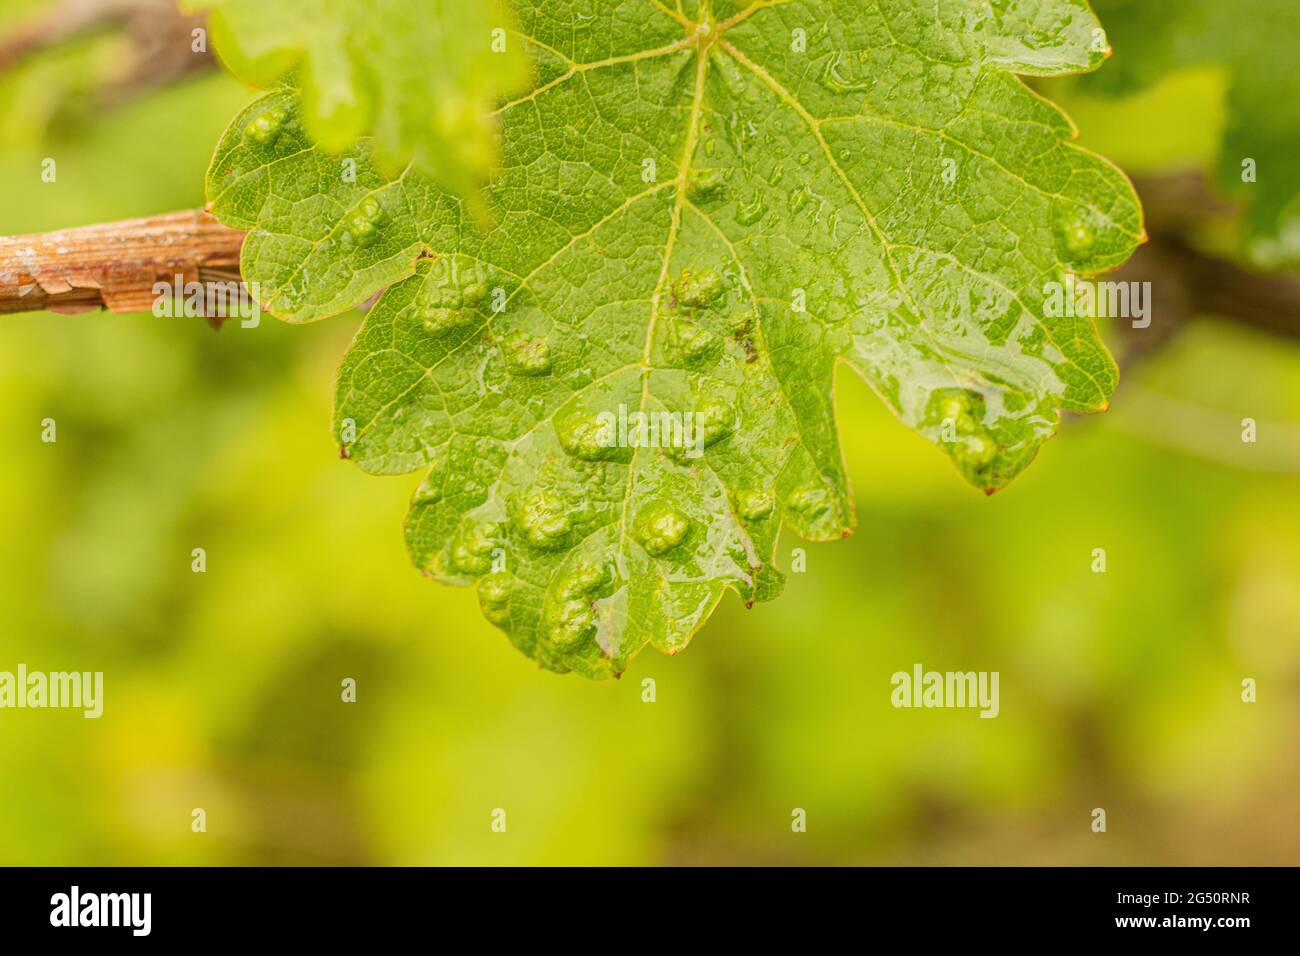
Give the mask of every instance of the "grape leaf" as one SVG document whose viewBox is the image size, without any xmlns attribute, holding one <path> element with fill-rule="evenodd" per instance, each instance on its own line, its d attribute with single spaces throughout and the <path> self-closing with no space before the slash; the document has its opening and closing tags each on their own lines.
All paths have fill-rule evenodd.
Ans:
<svg viewBox="0 0 1300 956">
<path fill-rule="evenodd" d="M 1296 176 L 1296 158 L 1300 150 L 1300 73 L 1295 67 L 1295 38 L 1300 35 L 1300 3 L 1286 0 L 1096 0 L 1116 55 L 1113 63 L 1098 76 L 1098 88 L 1126 92 L 1154 84 L 1179 67 L 1217 66 L 1228 72 L 1228 120 L 1217 175 L 1222 188 L 1245 206 L 1245 253 L 1262 264 L 1300 266 L 1300 176 Z M 1243 179 L 1245 160 L 1254 160 L 1253 181 Z"/>
<path fill-rule="evenodd" d="M 496 129 L 483 119 L 500 98 L 526 89 L 532 71 L 523 44 L 508 42 L 513 21 L 499 0 L 279 0 L 191 0 L 190 7 L 209 9 L 214 44 L 228 68 L 244 81 L 263 88 L 277 87 L 290 76 L 301 90 L 303 122 L 310 137 L 328 151 L 340 153 L 368 134 L 374 138 L 370 147 L 381 167 L 392 174 L 412 162 L 451 191 L 470 196 L 497 160 Z"/>
<path fill-rule="evenodd" d="M 413 170 L 387 180 L 358 146 L 352 182 L 292 122 L 293 94 L 275 93 L 250 107 L 219 146 L 208 180 L 213 208 L 228 224 L 249 230 L 243 266 L 278 316 L 295 323 L 322 318 L 389 286 L 367 316 L 339 372 L 335 425 L 347 456 L 375 475 L 425 471 L 406 524 L 415 564 L 445 582 L 477 585 L 483 612 L 544 668 L 617 676 L 645 644 L 676 654 L 730 587 L 750 603 L 777 596 L 784 580 L 773 564 L 781 527 L 817 541 L 849 534 L 855 518 L 833 417 L 832 376 L 840 361 L 862 374 L 900 419 L 939 445 L 973 485 L 992 492 L 1021 472 L 1058 425 L 1060 412 L 1105 409 L 1117 371 L 1088 318 L 1050 317 L 1044 284 L 1119 265 L 1142 238 L 1141 213 L 1128 181 L 1112 165 L 1074 145 L 1070 121 L 1011 74 L 1090 70 L 1105 57 L 1083 0 L 935 0 L 670 3 L 539 0 L 515 5 L 539 72 L 534 90 L 500 106 L 504 162 L 484 191 L 493 226 L 483 232 L 462 204 Z M 266 114 L 290 118 L 264 137 Z"/>
</svg>

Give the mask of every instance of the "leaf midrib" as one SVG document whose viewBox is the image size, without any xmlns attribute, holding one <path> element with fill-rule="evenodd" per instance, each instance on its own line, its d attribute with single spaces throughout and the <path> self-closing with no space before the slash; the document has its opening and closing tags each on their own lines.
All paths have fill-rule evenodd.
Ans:
<svg viewBox="0 0 1300 956">
<path fill-rule="evenodd" d="M 664 291 L 671 269 L 671 264 L 685 208 L 693 158 L 698 144 L 699 127 L 703 110 L 705 85 L 709 68 L 709 50 L 702 45 L 697 55 L 695 86 L 682 159 L 679 164 L 674 205 L 659 278 L 651 302 L 651 309 L 642 355 L 642 387 L 637 411 L 644 414 L 649 395 L 654 336 Z M 618 552 L 620 560 L 625 553 L 629 513 L 637 460 L 640 450 L 639 444 L 634 450 L 628 466 L 628 477 L 621 509 Z"/>
</svg>

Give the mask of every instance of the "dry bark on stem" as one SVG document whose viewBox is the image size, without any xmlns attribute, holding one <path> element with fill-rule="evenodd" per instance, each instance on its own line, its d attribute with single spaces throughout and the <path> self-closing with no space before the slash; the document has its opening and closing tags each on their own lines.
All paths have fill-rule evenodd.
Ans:
<svg viewBox="0 0 1300 956">
<path fill-rule="evenodd" d="M 1275 334 L 1295 338 L 1300 336 L 1300 277 L 1286 273 L 1257 273 L 1198 251 L 1177 237 L 1154 238 L 1150 245 L 1139 250 L 1131 260 L 1108 278 L 1119 280 L 1147 280 L 1153 282 L 1155 308 L 1166 312 L 1156 320 L 1164 319 L 1166 325 L 1175 326 L 1199 315 L 1225 318 Z"/>
<path fill-rule="evenodd" d="M 109 80 L 96 100 L 101 107 L 109 108 L 130 100 L 148 90 L 168 85 L 184 76 L 212 68 L 216 63 L 209 52 L 193 50 L 192 36 L 195 29 L 205 26 L 206 16 L 182 14 L 174 0 L 62 0 L 41 16 L 22 25 L 13 33 L 0 39 L 0 70 L 9 70 L 35 54 L 99 32 L 118 31 L 128 39 L 130 45 L 120 73 Z"/>
<path fill-rule="evenodd" d="M 0 314 L 45 310 L 70 314 L 103 307 L 115 312 L 150 310 L 157 298 L 154 289 L 157 282 L 172 284 L 179 275 L 183 283 L 238 278 L 239 259 L 244 233 L 220 224 L 204 210 L 189 211 L 28 236 L 0 237 Z"/>
</svg>

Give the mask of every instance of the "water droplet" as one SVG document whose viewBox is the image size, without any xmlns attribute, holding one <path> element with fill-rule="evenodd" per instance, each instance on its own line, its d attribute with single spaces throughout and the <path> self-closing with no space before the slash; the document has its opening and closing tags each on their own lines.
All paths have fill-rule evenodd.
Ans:
<svg viewBox="0 0 1300 956">
<path fill-rule="evenodd" d="M 798 161 L 801 166 L 807 166 L 811 160 L 811 155 L 805 152 L 800 154 L 798 158 Z"/>
<path fill-rule="evenodd" d="M 738 152 L 744 154 L 753 142 L 759 131 L 757 125 L 751 120 L 743 116 L 738 112 L 733 111 L 727 119 L 727 131 L 729 139 L 733 142 Z"/>
<path fill-rule="evenodd" d="M 561 549 L 566 545 L 572 526 L 572 514 L 574 510 L 564 499 L 550 491 L 536 489 L 523 496 L 514 509 L 514 521 L 527 543 L 536 550 L 549 551 Z"/>
<path fill-rule="evenodd" d="M 690 519 L 681 511 L 665 501 L 658 499 L 648 503 L 640 509 L 634 522 L 634 535 L 649 554 L 655 557 L 663 557 L 681 546 L 687 537 L 691 526 Z"/>
<path fill-rule="evenodd" d="M 846 64 L 847 55 L 843 52 L 838 52 L 828 60 L 818 78 L 818 82 L 827 89 L 835 93 L 861 92 L 870 89 L 871 83 L 868 79 L 854 80 L 850 74 L 851 67 Z"/>
<path fill-rule="evenodd" d="M 801 187 L 790 192 L 789 201 L 789 208 L 792 213 L 798 213 L 812 202 L 812 195 L 806 187 Z"/>
<path fill-rule="evenodd" d="M 725 286 L 721 277 L 713 269 L 693 270 L 688 268 L 682 271 L 675 287 L 676 297 L 679 303 L 689 308 L 706 308 L 714 306 L 725 294 Z"/>
<path fill-rule="evenodd" d="M 549 343 L 545 339 L 530 337 L 521 331 L 514 331 L 504 341 L 506 364 L 513 373 L 529 377 L 547 375 L 552 369 L 552 359 Z"/>
<path fill-rule="evenodd" d="M 749 204 L 743 204 L 737 209 L 736 220 L 740 225 L 749 226 L 759 223 L 767 211 L 767 206 L 763 198 L 759 197 Z"/>
<path fill-rule="evenodd" d="M 718 200 L 725 197 L 727 190 L 726 174 L 724 170 L 718 169 L 703 169 L 695 172 L 690 181 L 688 189 L 689 195 L 692 200 L 698 202 L 705 202 Z"/>
</svg>

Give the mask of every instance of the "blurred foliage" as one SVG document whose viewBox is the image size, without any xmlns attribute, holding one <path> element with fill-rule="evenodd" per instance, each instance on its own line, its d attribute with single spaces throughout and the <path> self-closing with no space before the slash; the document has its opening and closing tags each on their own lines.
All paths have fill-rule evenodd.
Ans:
<svg viewBox="0 0 1300 956">
<path fill-rule="evenodd" d="M 1295 171 L 1295 155 L 1300 146 L 1300 75 L 1295 68 L 1294 38 L 1300 29 L 1300 5 L 1288 0 L 1092 0 L 1117 54 L 1107 70 L 1088 84 L 1090 91 L 1131 91 L 1149 88 L 1179 71 L 1200 70 L 1218 73 L 1227 107 L 1215 171 L 1220 187 L 1244 207 L 1242 248 L 1251 259 L 1268 266 L 1300 266 L 1300 178 Z M 1254 170 L 1248 178 L 1242 174 L 1246 163 Z"/>
<path fill-rule="evenodd" d="M 268 90 L 290 82 L 300 90 L 301 112 L 308 136 L 329 153 L 344 153 L 364 137 L 372 137 L 371 149 L 380 168 L 394 178 L 411 162 L 449 190 L 475 202 L 476 191 L 499 158 L 497 123 L 485 115 L 499 100 L 527 88 L 533 65 L 521 42 L 495 47 L 492 34 L 513 28 L 513 16 L 500 0 L 426 0 L 413 4 L 405 0 L 186 0 L 185 7 L 211 11 L 210 27 L 223 62 L 235 76 Z"/>
<path fill-rule="evenodd" d="M 1131 174 L 1191 170 L 1204 173 L 1221 195 L 1242 208 L 1230 235 L 1213 236 L 1214 244 L 1266 268 L 1300 268 L 1300 180 L 1294 156 L 1300 147 L 1300 74 L 1295 70 L 1293 37 L 1300 24 L 1300 6 L 1291 0 L 1091 0 L 1112 45 L 1114 58 L 1094 74 L 1036 84 L 1072 114 L 1089 144 L 1106 143 L 1111 158 Z"/>
<path fill-rule="evenodd" d="M 0 668 L 104 670 L 106 707 L 98 722 L 64 711 L 0 711 L 0 864 L 286 863 L 1294 863 L 1300 855 L 1295 803 L 1300 781 L 1300 347 L 1217 322 L 1197 325 L 1128 373 L 1108 415 L 1071 421 L 1028 473 L 992 499 L 974 492 L 850 373 L 840 375 L 837 405 L 860 522 L 854 539 L 808 549 L 808 572 L 791 576 L 786 600 L 747 612 L 730 596 L 698 642 L 676 659 L 642 656 L 622 681 L 596 685 L 531 669 L 480 616 L 472 593 L 428 583 L 408 568 L 400 531 L 409 483 L 368 477 L 339 460 L 329 431 L 331 382 L 358 316 L 308 326 L 213 330 L 192 320 L 92 315 L 7 317 L 0 325 L 0 435 L 9 454 L 0 477 Z M 5 129 L 0 145 L 0 233 L 28 232 L 199 204 L 210 146 L 246 93 L 215 74 L 109 114 Z M 891 708 L 889 677 L 919 662 L 933 669 L 1001 671 L 1001 717 Z M 1180 115 L 1140 104 L 1085 129 L 1085 144 L 1115 156 L 1148 140 L 1155 164 L 1177 165 L 1166 138 L 1195 153 Z M 40 156 L 59 159 L 58 183 L 40 183 Z M 1259 419 L 1259 444 L 1240 442 L 1240 419 Z M 1242 678 L 1259 680 L 1259 703 L 1240 702 Z M 1110 832 L 1092 834 L 1089 813 L 1106 807 Z M 58 443 L 39 442 L 43 418 L 58 419 Z M 358 702 L 340 703 L 342 678 L 358 680 Z M 207 549 L 208 573 L 190 572 L 192 548 Z M 792 808 L 808 811 L 808 833 L 790 832 Z M 1108 573 L 1090 572 L 1094 547 L 1107 548 Z M 494 807 L 508 810 L 508 833 L 490 832 Z M 208 832 L 191 833 L 192 808 L 207 809 Z M 656 703 L 641 702 L 644 678 L 656 680 Z"/>
</svg>

